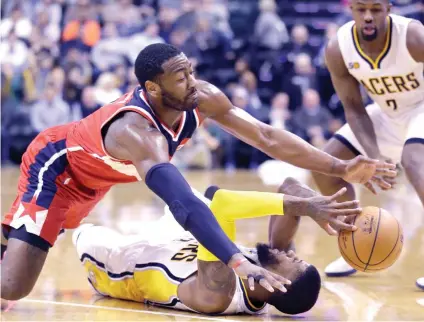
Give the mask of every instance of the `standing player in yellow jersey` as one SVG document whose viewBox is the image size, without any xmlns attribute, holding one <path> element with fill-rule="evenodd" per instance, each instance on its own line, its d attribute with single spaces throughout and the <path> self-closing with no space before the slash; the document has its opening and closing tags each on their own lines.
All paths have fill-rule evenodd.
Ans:
<svg viewBox="0 0 424 322">
<path fill-rule="evenodd" d="M 326 61 L 336 91 L 344 106 L 347 123 L 329 142 L 324 151 L 338 158 L 348 160 L 360 154 L 372 158 L 390 160 L 396 163 L 401 163 L 410 182 L 424 205 L 424 76 L 424 26 L 420 22 L 390 13 L 391 5 L 389 0 L 351 0 L 353 20 L 340 28 L 335 38 L 330 41 L 326 49 Z M 322 193 L 330 194 L 345 185 L 349 191 L 339 200 L 351 200 L 355 198 L 352 185 L 340 179 L 314 173 L 315 180 Z M 327 276 L 344 276 L 352 274 L 356 271 L 341 258 L 326 267 Z M 360 84 L 365 88 L 374 103 L 365 108 L 360 93 Z M 424 289 L 424 278 L 417 280 L 417 285 Z M 384 188 L 384 178 L 380 178 L 380 186 Z M 372 186 L 367 186 L 375 192 Z"/>
<path fill-rule="evenodd" d="M 243 192 L 231 191 L 210 187 L 205 194 L 211 201 L 196 193 L 199 198 L 209 206 L 221 227 L 233 241 L 235 237 L 235 220 L 275 214 L 271 217 L 269 231 L 269 245 L 259 243 L 255 250 L 239 246 L 246 260 L 287 278 L 291 281 L 286 290 L 272 290 L 264 278 L 248 276 L 244 279 L 238 277 L 231 268 L 221 262 L 196 241 L 190 233 L 183 231 L 173 218 L 168 208 L 164 210 L 166 215 L 156 222 L 147 225 L 142 235 L 125 236 L 105 227 L 88 225 L 84 225 L 75 231 L 73 238 L 79 256 L 88 274 L 88 280 L 98 293 L 116 298 L 132 300 L 166 307 L 203 313 L 232 314 L 240 313 L 255 314 L 264 313 L 270 304 L 283 313 L 296 314 L 305 312 L 312 308 L 317 300 L 321 285 L 320 275 L 315 267 L 298 258 L 290 248 L 291 240 L 295 235 L 298 216 L 310 216 L 330 234 L 336 233 L 330 228 L 328 220 L 340 213 L 351 215 L 361 211 L 357 206 L 357 200 L 341 203 L 333 202 L 345 189 L 330 197 L 322 197 L 312 190 L 289 177 L 281 186 L 278 193 Z M 292 227 L 291 231 L 284 235 L 278 233 L 284 227 Z"/>
</svg>

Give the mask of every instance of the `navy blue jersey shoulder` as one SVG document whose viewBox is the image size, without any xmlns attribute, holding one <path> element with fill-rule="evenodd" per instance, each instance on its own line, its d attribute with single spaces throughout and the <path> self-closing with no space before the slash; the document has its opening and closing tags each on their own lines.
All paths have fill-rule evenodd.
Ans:
<svg viewBox="0 0 424 322">
<path fill-rule="evenodd" d="M 127 104 L 127 106 L 134 106 L 140 108 L 140 114 L 142 115 L 152 122 L 155 127 L 163 134 L 168 143 L 168 148 L 169 156 L 172 157 L 176 151 L 182 147 L 192 136 L 197 128 L 200 124 L 200 121 L 197 109 L 184 112 L 175 131 L 163 123 L 156 115 L 151 107 L 150 107 L 141 87 L 137 87 L 134 91 L 131 99 Z"/>
</svg>

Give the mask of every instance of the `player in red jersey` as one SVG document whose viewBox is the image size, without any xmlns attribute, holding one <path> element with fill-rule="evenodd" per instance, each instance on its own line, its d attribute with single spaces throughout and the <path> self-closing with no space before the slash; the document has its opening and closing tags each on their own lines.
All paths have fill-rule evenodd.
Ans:
<svg viewBox="0 0 424 322">
<path fill-rule="evenodd" d="M 23 157 L 17 198 L 2 222 L 2 258 L 7 245 L 7 252 L 2 260 L 1 281 L 1 298 L 8 300 L 17 300 L 29 294 L 36 282 L 46 259 L 49 248 L 53 246 L 60 231 L 77 227 L 114 184 L 143 180 L 149 188 L 167 203 L 176 220 L 216 257 L 229 266 L 241 277 L 254 277 L 263 287 L 284 289 L 283 285 L 287 280 L 247 261 L 236 247 L 222 230 L 208 207 L 195 196 L 188 184 L 179 172 L 169 161 L 173 154 L 187 142 L 205 117 L 209 117 L 239 138 L 273 157 L 307 169 L 342 178 L 347 182 L 364 184 L 375 179 L 378 175 L 395 176 L 394 165 L 360 156 L 350 161 L 342 161 L 316 149 L 291 133 L 273 128 L 258 121 L 239 108 L 235 107 L 221 91 L 209 83 L 195 79 L 192 67 L 185 55 L 175 47 L 165 44 L 153 44 L 141 51 L 135 63 L 135 73 L 141 86 L 100 109 L 81 121 L 48 129 L 39 134 L 30 145 Z M 338 220 L 333 212 L 324 219 L 338 228 L 353 230 L 353 226 Z M 351 213 L 357 213 L 359 208 L 351 206 Z"/>
</svg>

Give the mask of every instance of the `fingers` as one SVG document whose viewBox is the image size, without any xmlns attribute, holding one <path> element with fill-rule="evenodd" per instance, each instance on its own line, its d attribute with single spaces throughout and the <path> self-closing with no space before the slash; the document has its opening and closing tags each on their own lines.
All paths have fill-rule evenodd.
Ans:
<svg viewBox="0 0 424 322">
<path fill-rule="evenodd" d="M 328 210 L 328 214 L 332 217 L 343 216 L 347 216 L 361 214 L 362 212 L 362 208 L 352 208 L 348 209 L 330 209 Z M 336 219 L 335 217 L 334 219 Z"/>
<path fill-rule="evenodd" d="M 381 161 L 377 161 L 376 165 L 377 167 L 377 169 L 389 169 L 393 170 L 396 169 L 396 165 L 392 163 L 388 162 Z M 374 161 L 376 161 L 375 159 Z"/>
<path fill-rule="evenodd" d="M 377 193 L 374 187 L 371 182 L 368 182 L 363 185 L 369 190 L 369 191 L 375 195 L 377 195 Z"/>
<path fill-rule="evenodd" d="M 348 224 L 352 224 L 354 223 L 357 216 L 355 215 L 350 215 L 352 216 L 348 216 L 344 218 L 343 219 L 342 221 Z"/>
<path fill-rule="evenodd" d="M 351 224 L 346 223 L 342 221 L 338 220 L 334 218 L 329 219 L 329 220 L 332 224 L 332 226 L 336 228 L 338 230 L 343 230 L 354 231 L 358 228 L 357 227 Z"/>
<path fill-rule="evenodd" d="M 381 169 L 377 168 L 375 171 L 375 175 L 377 175 L 389 177 L 395 177 L 397 176 L 397 172 L 396 170 L 386 169 Z"/>
<path fill-rule="evenodd" d="M 342 195 L 346 193 L 347 189 L 348 188 L 344 187 L 338 191 L 330 197 L 330 200 L 333 201 L 338 200 L 336 199 L 342 196 Z"/>
<path fill-rule="evenodd" d="M 354 200 L 352 201 L 348 201 L 339 203 L 335 203 L 331 205 L 333 208 L 338 209 L 342 209 L 357 208 L 359 206 L 359 202 L 358 200 Z"/>
<path fill-rule="evenodd" d="M 265 278 L 261 278 L 258 283 L 263 287 L 270 292 L 274 292 L 274 289 L 270 284 Z"/>
<path fill-rule="evenodd" d="M 371 181 L 375 183 L 381 188 L 386 190 L 391 188 L 392 186 L 382 178 L 374 176 L 374 177 L 371 178 Z"/>
<path fill-rule="evenodd" d="M 321 228 L 322 228 L 326 231 L 328 235 L 333 236 L 337 236 L 338 234 L 337 230 L 336 230 L 332 227 L 331 227 L 329 223 L 323 223 L 325 224 L 320 224 Z"/>
<path fill-rule="evenodd" d="M 268 290 L 270 289 L 263 285 L 264 281 L 270 285 L 272 290 L 273 289 L 277 289 L 284 293 L 288 291 L 287 290 L 284 286 L 284 284 L 291 284 L 291 281 L 277 274 L 268 271 L 264 271 L 264 278 L 259 281 L 259 284 Z"/>
</svg>

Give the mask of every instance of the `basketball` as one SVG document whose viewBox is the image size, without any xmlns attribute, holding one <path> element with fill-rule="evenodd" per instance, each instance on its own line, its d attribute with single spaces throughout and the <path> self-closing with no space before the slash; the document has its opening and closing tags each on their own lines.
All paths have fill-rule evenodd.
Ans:
<svg viewBox="0 0 424 322">
<path fill-rule="evenodd" d="M 354 225 L 358 228 L 355 232 L 345 231 L 339 232 L 338 243 L 340 252 L 344 259 L 355 269 L 364 272 L 377 272 L 388 268 L 393 265 L 398 258 L 402 250 L 403 244 L 403 231 L 397 219 L 384 209 L 376 207 L 365 207 L 360 215 L 356 216 L 354 220 Z"/>
</svg>

